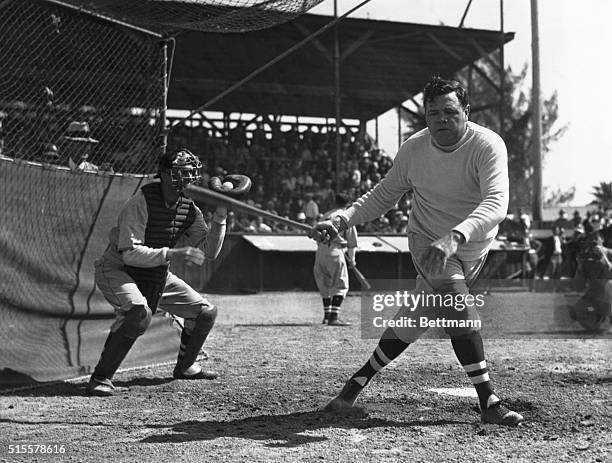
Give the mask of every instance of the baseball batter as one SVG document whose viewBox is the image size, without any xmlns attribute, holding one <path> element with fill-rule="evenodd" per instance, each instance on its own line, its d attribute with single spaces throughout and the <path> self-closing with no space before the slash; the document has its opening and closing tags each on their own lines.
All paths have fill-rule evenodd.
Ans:
<svg viewBox="0 0 612 463">
<path fill-rule="evenodd" d="M 190 151 L 184 150 L 169 152 L 160 159 L 158 174 L 160 181 L 146 184 L 124 205 L 119 214 L 117 225 L 110 232 L 109 243 L 103 255 L 95 264 L 95 280 L 98 287 L 115 310 L 116 316 L 100 358 L 87 387 L 89 395 L 108 396 L 115 392 L 111 379 L 138 337 L 146 331 L 157 308 L 184 319 L 180 348 L 173 377 L 177 379 L 213 379 L 218 376 L 217 372 L 204 370 L 195 360 L 214 324 L 218 309 L 182 280 L 167 269 L 175 256 L 182 256 L 188 265 L 201 265 L 205 259 L 215 259 L 220 252 L 224 239 L 227 210 L 223 207 L 217 207 L 210 226 L 205 222 L 201 210 L 182 192 L 187 185 L 200 180 L 202 164 Z"/>
<path fill-rule="evenodd" d="M 313 271 L 315 280 L 323 301 L 324 313 L 323 323 L 332 326 L 347 326 L 351 323 L 344 321 L 339 318 L 342 303 L 349 289 L 349 283 L 348 266 L 354 266 L 357 243 L 357 232 L 355 226 L 342 231 L 327 244 L 318 242 Z M 333 219 L 349 202 L 349 198 L 343 194 L 336 194 L 335 199 L 335 208 L 323 215 L 323 220 Z"/>
<path fill-rule="evenodd" d="M 328 221 L 321 222 L 314 228 L 328 240 L 344 229 L 376 218 L 388 210 L 408 191 L 413 190 L 412 212 L 409 221 L 409 246 L 414 265 L 418 273 L 416 292 L 441 294 L 455 301 L 464 300 L 484 263 L 500 222 L 505 218 L 508 205 L 509 187 L 506 146 L 502 139 L 492 131 L 468 121 L 469 105 L 467 91 L 457 82 L 434 77 L 424 87 L 424 104 L 427 127 L 410 137 L 399 149 L 392 168 L 381 182 L 345 211 Z M 445 328 L 457 357 L 474 386 L 478 395 L 482 421 L 514 426 L 524 420 L 521 415 L 505 407 L 494 391 L 486 363 L 477 310 L 474 304 L 466 307 L 455 302 L 449 306 L 417 306 L 415 311 L 403 305 L 395 318 L 408 316 L 418 320 L 422 317 L 452 321 Z M 325 408 L 330 411 L 350 411 L 360 392 L 381 369 L 395 359 L 427 330 L 429 325 L 416 324 L 400 328 L 387 328 L 370 359 L 351 377 L 342 390 Z"/>
</svg>

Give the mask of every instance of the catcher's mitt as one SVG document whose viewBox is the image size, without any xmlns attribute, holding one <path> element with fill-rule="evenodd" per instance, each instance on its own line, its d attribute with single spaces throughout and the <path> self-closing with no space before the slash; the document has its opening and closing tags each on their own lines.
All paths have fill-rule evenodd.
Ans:
<svg viewBox="0 0 612 463">
<path fill-rule="evenodd" d="M 240 199 L 247 195 L 250 190 L 252 184 L 251 180 L 248 176 L 239 174 L 226 175 L 223 179 L 215 176 L 210 178 L 209 183 L 209 189 L 233 198 Z M 225 185 L 228 181 L 232 186 L 230 189 L 229 185 Z"/>
</svg>

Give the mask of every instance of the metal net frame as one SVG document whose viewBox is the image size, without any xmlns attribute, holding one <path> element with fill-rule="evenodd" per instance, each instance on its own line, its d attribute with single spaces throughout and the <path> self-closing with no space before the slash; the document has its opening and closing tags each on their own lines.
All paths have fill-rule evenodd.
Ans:
<svg viewBox="0 0 612 463">
<path fill-rule="evenodd" d="M 289 21 L 302 14 L 324 0 L 128 0 L 64 0 L 64 2 L 82 8 L 145 27 L 162 33 L 176 33 L 186 30 L 226 33 L 244 32 L 262 29 L 284 22 Z"/>
</svg>

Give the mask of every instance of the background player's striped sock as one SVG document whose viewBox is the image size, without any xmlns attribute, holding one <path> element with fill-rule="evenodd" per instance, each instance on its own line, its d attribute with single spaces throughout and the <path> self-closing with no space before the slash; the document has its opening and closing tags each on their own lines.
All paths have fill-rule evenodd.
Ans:
<svg viewBox="0 0 612 463">
<path fill-rule="evenodd" d="M 376 348 L 367 362 L 350 378 L 362 387 L 366 386 L 372 378 L 372 377 L 396 358 L 407 348 L 409 344 L 396 337 L 392 329 L 387 329 L 383 334 Z"/>
<path fill-rule="evenodd" d="M 329 297 L 322 298 L 322 299 L 324 311 L 324 321 L 328 320 L 331 313 L 331 298 Z"/>
<path fill-rule="evenodd" d="M 329 319 L 332 320 L 337 320 L 339 316 L 340 311 L 342 302 L 343 302 L 343 296 L 337 295 L 336 295 L 331 298 L 330 316 Z"/>
<path fill-rule="evenodd" d="M 495 395 L 489 375 L 488 369 L 484 355 L 484 349 L 482 339 L 480 333 L 474 333 L 468 336 L 456 337 L 451 338 L 451 342 L 456 355 L 475 388 L 478 395 L 481 409 L 485 409 L 499 401 L 499 398 Z"/>
</svg>

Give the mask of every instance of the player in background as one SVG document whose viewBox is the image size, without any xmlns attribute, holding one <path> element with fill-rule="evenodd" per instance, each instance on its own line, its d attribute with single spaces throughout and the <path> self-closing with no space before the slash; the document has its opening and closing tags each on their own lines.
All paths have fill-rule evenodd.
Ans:
<svg viewBox="0 0 612 463">
<path fill-rule="evenodd" d="M 117 225 L 110 231 L 109 244 L 103 255 L 95 264 L 95 282 L 115 311 L 116 316 L 100 358 L 87 387 L 87 394 L 107 397 L 115 392 L 111 379 L 138 337 L 146 331 L 158 306 L 165 311 L 184 319 L 178 358 L 173 374 L 174 379 L 215 379 L 218 372 L 205 370 L 196 362 L 197 356 L 213 326 L 217 315 L 217 308 L 182 280 L 168 270 L 173 257 L 181 256 L 190 265 L 202 265 L 205 259 L 214 259 L 219 255 L 225 236 L 227 208 L 217 206 L 210 225 L 205 222 L 201 210 L 183 193 L 186 185 L 200 181 L 202 165 L 198 158 L 186 149 L 167 153 L 160 159 L 158 173 L 160 180 L 143 186 L 123 207 L 119 213 Z"/>
<path fill-rule="evenodd" d="M 505 218 L 508 206 L 509 188 L 507 150 L 504 142 L 495 132 L 468 121 L 470 107 L 467 91 L 457 82 L 434 77 L 424 87 L 424 104 L 427 127 L 412 136 L 402 144 L 390 170 L 384 179 L 347 209 L 330 220 L 320 222 L 313 229 L 326 242 L 350 227 L 373 220 L 393 207 L 404 193 L 413 190 L 412 210 L 409 220 L 409 244 L 412 260 L 418 273 L 416 292 L 450 295 L 453 302 L 465 297 L 482 268 L 501 221 Z M 458 326 L 444 327 L 457 357 L 474 386 L 478 395 L 482 421 L 505 425 L 516 425 L 524 420 L 521 415 L 506 408 L 494 391 L 487 366 L 476 305 L 468 305 L 461 308 L 456 301 L 452 307 L 429 306 L 401 307 L 396 316 L 433 320 L 449 320 Z M 368 361 L 349 379 L 340 393 L 327 405 L 326 410 L 338 412 L 350 411 L 359 394 L 377 373 L 396 358 L 429 328 L 417 322 L 414 327 L 388 328 Z"/>
<path fill-rule="evenodd" d="M 332 326 L 349 326 L 350 322 L 344 321 L 339 318 L 341 306 L 349 290 L 349 281 L 348 268 L 355 265 L 355 256 L 357 244 L 357 232 L 355 227 L 350 227 L 340 233 L 327 244 L 318 242 L 313 272 L 317 287 L 321 295 L 324 309 L 323 323 Z M 322 220 L 331 220 L 350 203 L 350 199 L 344 194 L 335 194 L 335 207 L 323 215 Z"/>
</svg>

